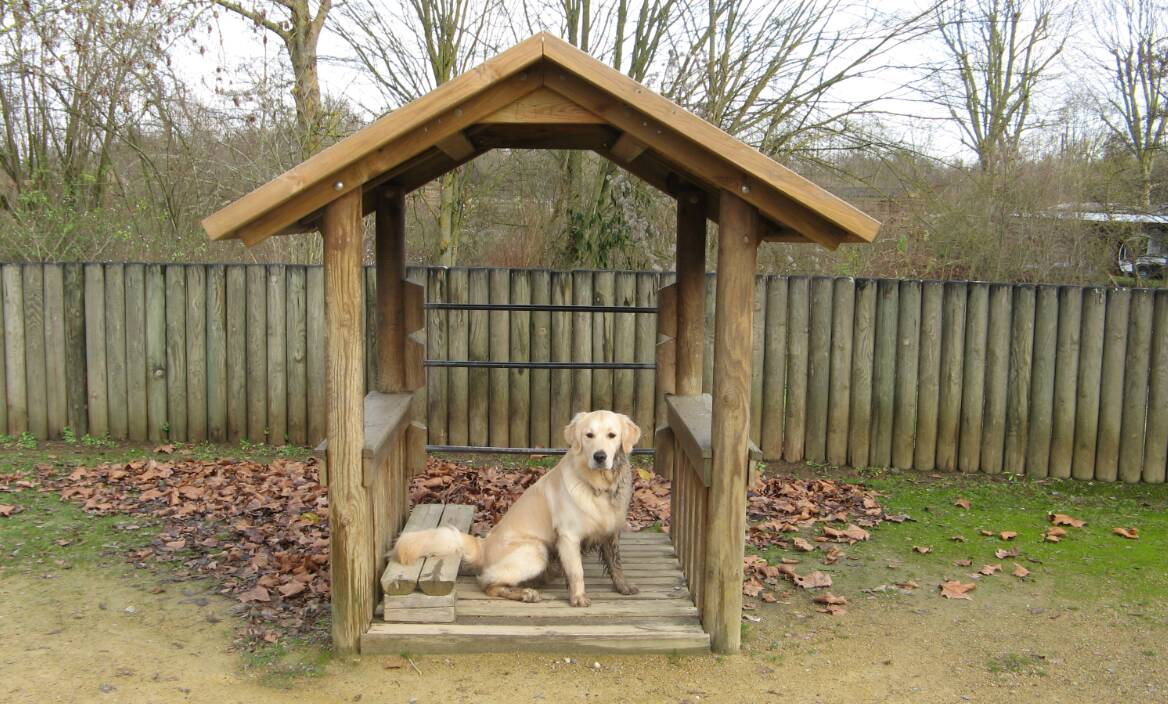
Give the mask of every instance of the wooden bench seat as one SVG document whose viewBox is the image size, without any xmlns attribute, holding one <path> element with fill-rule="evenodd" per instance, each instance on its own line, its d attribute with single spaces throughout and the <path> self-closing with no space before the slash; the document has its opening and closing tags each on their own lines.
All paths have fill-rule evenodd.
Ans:
<svg viewBox="0 0 1168 704">
<path fill-rule="evenodd" d="M 713 451 L 711 438 L 712 430 L 712 398 L 710 394 L 665 396 L 668 409 L 668 424 L 673 432 L 677 446 L 686 456 L 701 478 L 704 485 L 708 488 L 711 484 Z M 761 450 L 752 442 L 748 442 L 749 471 L 755 462 L 762 458 Z"/>
<path fill-rule="evenodd" d="M 455 620 L 456 584 L 462 557 L 456 556 L 429 557 L 409 565 L 404 565 L 390 558 L 381 579 L 383 595 L 383 619 L 388 622 L 449 623 Z M 453 504 L 423 504 L 414 507 L 401 533 L 405 533 L 447 526 L 453 527 L 462 532 L 469 532 L 473 519 L 474 511 L 473 506 Z"/>
</svg>

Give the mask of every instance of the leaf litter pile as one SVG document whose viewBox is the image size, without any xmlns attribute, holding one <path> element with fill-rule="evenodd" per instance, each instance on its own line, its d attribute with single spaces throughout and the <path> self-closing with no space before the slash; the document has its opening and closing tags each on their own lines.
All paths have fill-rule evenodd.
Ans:
<svg viewBox="0 0 1168 704">
<path fill-rule="evenodd" d="M 237 600 L 236 612 L 246 619 L 248 640 L 274 642 L 283 634 L 316 634 L 328 612 L 328 506 L 326 489 L 319 484 L 317 462 L 276 460 L 266 464 L 237 460 L 142 460 L 77 468 L 67 475 L 57 475 L 50 464 L 37 466 L 42 491 L 50 491 L 96 515 L 117 514 L 148 517 L 161 530 L 148 546 L 132 549 L 127 558 L 141 568 L 151 561 L 169 564 L 173 580 L 210 577 L 217 581 L 221 593 Z M 124 531 L 138 530 L 140 526 L 130 523 L 119 525 Z"/>
<path fill-rule="evenodd" d="M 748 489 L 749 544 L 759 549 L 775 546 L 809 553 L 819 549 L 823 552 L 821 560 L 825 565 L 833 564 L 846 555 L 838 545 L 850 545 L 870 538 L 868 529 L 885 521 L 902 522 L 909 519 L 905 515 L 887 515 L 878 502 L 876 493 L 859 485 L 827 479 L 802 479 L 773 475 L 760 480 Z M 742 591 L 745 596 L 761 598 L 764 602 L 775 602 L 780 579 L 787 579 L 798 588 L 810 591 L 832 587 L 832 576 L 820 570 L 800 574 L 794 566 L 799 561 L 788 558 L 774 566 L 758 555 L 746 555 L 744 559 L 744 581 Z M 832 615 L 845 614 L 846 599 L 828 594 L 816 596 L 817 611 Z M 810 541 L 799 535 L 791 535 L 820 526 L 819 534 Z"/>
<path fill-rule="evenodd" d="M 129 551 L 129 561 L 143 567 L 149 562 L 167 563 L 173 580 L 209 577 L 217 582 L 221 593 L 238 601 L 236 611 L 247 620 L 247 636 L 252 640 L 276 641 L 283 634 L 319 635 L 328 613 L 328 502 L 326 489 L 319 484 L 317 460 L 257 462 L 230 459 L 198 460 L 177 457 L 78 467 L 67 475 L 58 475 L 51 465 L 38 465 L 40 491 L 50 491 L 96 515 L 122 514 L 148 517 L 161 531 L 149 545 Z M 847 556 L 841 548 L 870 538 L 867 529 L 886 521 L 901 523 L 909 517 L 884 513 L 874 492 L 859 485 L 827 479 L 802 479 L 772 474 L 748 488 L 748 543 L 758 549 L 774 546 L 816 555 L 827 566 Z M 426 470 L 411 483 L 411 503 L 454 502 L 476 506 L 474 532 L 484 535 L 524 491 L 547 471 L 532 467 L 470 466 L 431 456 Z M 743 594 L 774 603 L 780 579 L 817 595 L 821 613 L 842 614 L 847 601 L 823 591 L 833 586 L 830 574 L 793 567 L 800 560 L 784 558 L 774 566 L 758 555 L 745 556 Z M 668 532 L 670 521 L 670 482 L 638 467 L 628 519 L 629 529 L 638 530 L 655 525 Z M 1064 527 L 1081 528 L 1082 522 L 1061 514 L 1052 514 L 1044 539 L 1054 541 L 1065 535 Z M 967 600 L 969 588 L 961 583 L 942 585 L 942 596 Z M 1007 571 L 999 565 L 986 565 L 976 577 Z M 1015 561 L 1011 575 L 1023 579 L 1030 573 Z M 1114 531 L 1130 540 L 1139 537 L 1135 528 Z M 1017 556 L 1014 548 L 994 553 L 999 560 Z M 1016 533 L 987 534 L 1009 541 Z M 818 532 L 811 540 L 797 534 L 802 531 Z M 917 587 L 912 582 L 896 586 L 907 591 Z M 127 522 L 120 527 L 135 531 L 140 527 Z M 3 506 L 6 514 L 20 509 Z"/>
</svg>

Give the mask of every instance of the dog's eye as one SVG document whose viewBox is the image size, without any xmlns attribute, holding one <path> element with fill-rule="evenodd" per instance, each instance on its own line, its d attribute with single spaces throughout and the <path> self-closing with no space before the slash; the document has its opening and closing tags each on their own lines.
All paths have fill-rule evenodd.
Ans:
<svg viewBox="0 0 1168 704">
<path fill-rule="evenodd" d="M 588 438 L 593 438 L 594 436 L 595 435 L 591 432 L 590 432 L 586 434 L 587 439 Z"/>
<path fill-rule="evenodd" d="M 611 432 L 609 433 L 608 434 L 608 438 L 612 439 L 616 437 L 616 434 L 612 432 Z"/>
</svg>

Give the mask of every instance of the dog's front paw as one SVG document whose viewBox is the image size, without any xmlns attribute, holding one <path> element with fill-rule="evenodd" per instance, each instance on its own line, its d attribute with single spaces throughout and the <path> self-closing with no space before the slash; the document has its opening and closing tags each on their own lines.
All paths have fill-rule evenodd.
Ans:
<svg viewBox="0 0 1168 704">
<path fill-rule="evenodd" d="M 616 588 L 619 593 L 623 595 L 634 595 L 639 593 L 639 589 L 635 584 L 624 583 L 626 584 L 618 585 Z"/>
<path fill-rule="evenodd" d="M 522 592 L 522 602 L 527 603 L 536 603 L 541 600 L 541 596 L 538 590 L 531 588 L 525 588 Z"/>
<path fill-rule="evenodd" d="M 576 607 L 590 607 L 592 602 L 588 596 L 582 594 L 578 596 L 572 596 L 570 599 L 571 606 Z"/>
</svg>

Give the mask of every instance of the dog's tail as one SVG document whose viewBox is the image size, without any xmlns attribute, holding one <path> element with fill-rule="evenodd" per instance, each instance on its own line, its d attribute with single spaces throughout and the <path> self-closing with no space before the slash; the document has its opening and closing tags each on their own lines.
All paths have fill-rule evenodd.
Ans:
<svg viewBox="0 0 1168 704">
<path fill-rule="evenodd" d="M 460 531 L 452 526 L 404 533 L 398 539 L 394 548 L 395 559 L 402 564 L 410 564 L 422 557 L 452 555 L 458 554 L 470 567 L 477 567 L 481 558 L 483 539 Z"/>
</svg>

